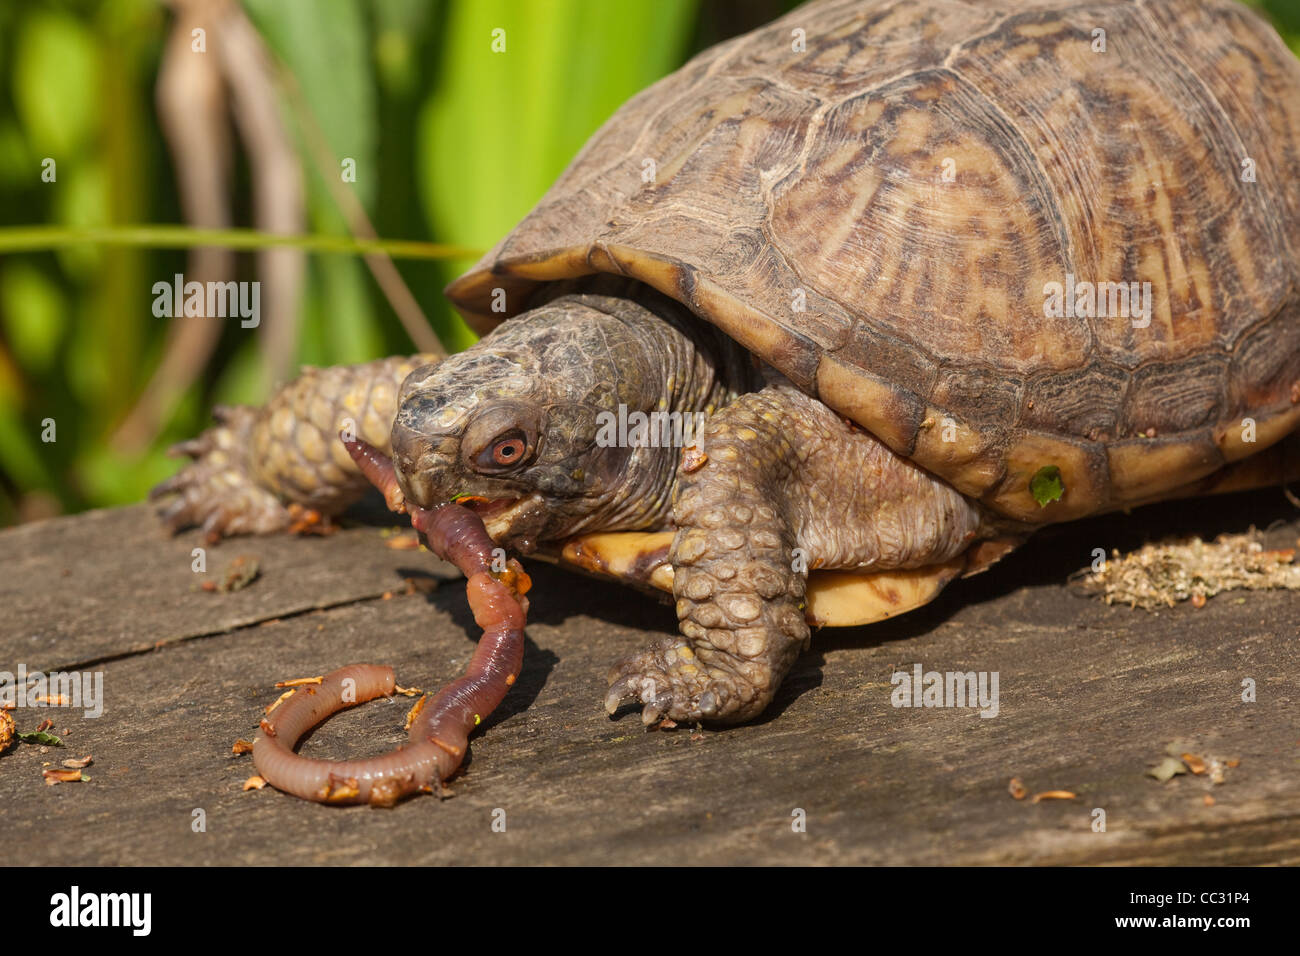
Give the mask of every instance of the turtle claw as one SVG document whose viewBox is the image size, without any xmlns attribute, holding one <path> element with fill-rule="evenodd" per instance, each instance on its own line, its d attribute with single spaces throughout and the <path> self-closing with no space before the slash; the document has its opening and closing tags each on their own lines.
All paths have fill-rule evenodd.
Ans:
<svg viewBox="0 0 1300 956">
<path fill-rule="evenodd" d="M 266 533 L 283 529 L 289 522 L 289 514 L 274 495 L 257 485 L 240 470 L 226 467 L 202 459 L 187 466 L 173 478 L 159 486 L 151 494 L 152 498 L 176 496 L 159 511 L 161 519 L 174 533 L 198 524 L 207 542 L 215 544 L 226 536 L 251 533 Z"/>
<path fill-rule="evenodd" d="M 172 494 L 181 490 L 184 484 L 181 472 L 157 484 L 149 491 L 148 496 L 149 500 L 155 500 Z M 172 510 L 170 507 L 166 510 Z"/>
<path fill-rule="evenodd" d="M 659 721 L 671 708 L 673 701 L 671 694 L 656 694 L 655 690 L 657 686 L 652 679 L 640 677 L 636 675 L 629 675 L 615 681 L 608 690 L 605 700 L 605 709 L 612 717 L 625 700 L 644 701 L 642 711 L 642 722 L 647 727 Z"/>
<path fill-rule="evenodd" d="M 198 459 L 209 450 L 210 444 L 206 439 L 206 435 L 176 443 L 168 448 L 166 454 L 170 457 L 188 457 L 192 459 Z"/>
<path fill-rule="evenodd" d="M 187 515 L 191 503 L 183 496 L 173 500 L 167 505 L 159 510 L 159 515 L 163 522 L 174 531 L 190 523 Z M 153 499 L 169 493 L 180 489 L 176 488 L 159 491 L 160 485 L 151 491 L 149 498 Z"/>
<path fill-rule="evenodd" d="M 648 727 L 660 721 L 671 707 L 672 700 L 670 696 L 665 695 L 653 699 L 644 705 L 642 712 L 642 721 L 644 726 Z"/>
<path fill-rule="evenodd" d="M 607 714 L 614 716 L 623 701 L 636 696 L 629 684 L 630 678 L 623 678 L 613 682 L 607 691 L 604 703 Z"/>
<path fill-rule="evenodd" d="M 645 700 L 652 701 L 656 699 L 654 682 L 637 674 L 629 674 L 625 676 L 613 679 L 605 698 L 605 708 L 608 714 L 613 716 L 622 704 L 628 701 L 639 703 Z M 649 709 L 651 705 L 647 703 L 645 708 Z"/>
<path fill-rule="evenodd" d="M 625 700 L 633 699 L 642 704 L 642 721 L 647 727 L 665 718 L 675 721 L 728 720 L 745 696 L 739 692 L 740 677 L 720 669 L 704 666 L 697 657 L 694 649 L 684 637 L 662 638 L 644 651 L 629 656 L 614 666 L 609 673 L 610 684 L 605 699 L 605 709 L 612 716 Z"/>
<path fill-rule="evenodd" d="M 252 420 L 252 409 L 228 408 L 222 410 L 222 424 L 208 430 L 198 437 L 172 446 L 168 453 L 192 458 L 179 472 L 155 486 L 149 493 L 150 500 L 170 499 L 159 510 L 160 518 L 174 533 L 197 524 L 210 544 L 226 536 L 248 533 L 262 533 L 280 530 L 289 525 L 290 515 L 273 493 L 258 484 L 246 469 L 243 458 L 246 443 L 243 439 Z"/>
</svg>

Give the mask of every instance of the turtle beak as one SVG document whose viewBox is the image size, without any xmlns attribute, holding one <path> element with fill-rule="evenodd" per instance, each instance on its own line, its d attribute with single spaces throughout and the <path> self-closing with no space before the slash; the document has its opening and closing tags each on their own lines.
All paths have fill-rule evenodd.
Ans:
<svg viewBox="0 0 1300 956">
<path fill-rule="evenodd" d="M 450 501 L 457 501 L 480 515 L 490 536 L 494 541 L 512 545 L 525 552 L 532 551 L 544 526 L 547 512 L 545 499 L 539 493 L 484 487 L 484 479 L 464 468 L 460 460 L 460 438 L 457 434 L 422 431 L 404 424 L 399 417 L 392 430 L 392 459 L 400 488 L 407 501 L 425 508 L 433 508 Z"/>
<path fill-rule="evenodd" d="M 450 500 L 455 494 L 456 474 L 458 463 L 459 441 L 452 435 L 431 435 L 403 424 L 399 419 L 392 431 L 392 456 L 400 487 L 407 500 L 425 508 L 433 508 Z"/>
</svg>

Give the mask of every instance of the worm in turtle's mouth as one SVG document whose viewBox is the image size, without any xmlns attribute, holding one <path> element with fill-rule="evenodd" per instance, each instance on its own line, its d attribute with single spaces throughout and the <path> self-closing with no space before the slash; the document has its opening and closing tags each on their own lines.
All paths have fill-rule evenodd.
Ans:
<svg viewBox="0 0 1300 956">
<path fill-rule="evenodd" d="M 408 512 L 412 514 L 428 514 L 446 501 L 463 505 L 478 514 L 491 538 L 496 542 L 510 545 L 525 553 L 533 551 L 546 524 L 547 504 L 542 495 L 536 492 L 513 498 L 493 498 L 465 493 L 452 494 L 449 499 L 433 500 L 428 493 L 408 499 L 400 486 L 393 460 L 367 443 L 341 434 L 344 445 L 362 472 L 384 495 L 390 509 L 397 512 Z"/>
<path fill-rule="evenodd" d="M 467 495 L 456 495 L 451 498 L 452 503 L 460 504 L 474 511 L 485 520 L 507 509 L 521 500 L 520 498 L 505 498 L 489 499 L 481 496 Z"/>
<path fill-rule="evenodd" d="M 453 496 L 452 501 L 473 510 L 483 521 L 488 534 L 495 541 L 508 540 L 522 551 L 527 552 L 535 547 L 535 534 L 539 528 L 535 519 L 544 513 L 545 503 L 541 495 L 534 493 L 516 498 L 489 498 L 465 494 Z"/>
<path fill-rule="evenodd" d="M 512 525 L 511 516 L 515 508 L 524 498 L 502 498 L 490 499 L 477 496 L 455 496 L 452 501 L 473 511 L 481 518 L 490 536 L 495 540 Z"/>
</svg>

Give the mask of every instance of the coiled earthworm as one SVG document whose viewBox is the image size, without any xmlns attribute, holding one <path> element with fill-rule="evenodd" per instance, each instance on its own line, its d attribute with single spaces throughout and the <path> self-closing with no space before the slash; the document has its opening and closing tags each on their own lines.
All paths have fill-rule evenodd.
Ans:
<svg viewBox="0 0 1300 956">
<path fill-rule="evenodd" d="M 411 508 L 412 525 L 425 534 L 433 553 L 455 564 L 467 578 L 467 595 L 476 623 L 484 630 L 465 674 L 416 706 L 406 746 L 376 758 L 341 762 L 304 758 L 292 750 L 303 733 L 332 713 L 394 691 L 395 679 L 392 668 L 372 665 L 351 665 L 325 675 L 320 683 L 301 686 L 263 721 L 252 752 L 259 774 L 278 789 L 309 800 L 332 803 L 365 803 L 388 807 L 410 793 L 438 785 L 455 771 L 464 757 L 470 733 L 497 707 L 518 675 L 521 665 L 529 579 L 513 558 L 501 574 L 490 570 L 494 545 L 477 514 L 459 505 L 445 504 L 432 509 Z M 357 464 L 397 511 L 406 509 L 391 461 L 372 446 L 344 439 Z"/>
</svg>

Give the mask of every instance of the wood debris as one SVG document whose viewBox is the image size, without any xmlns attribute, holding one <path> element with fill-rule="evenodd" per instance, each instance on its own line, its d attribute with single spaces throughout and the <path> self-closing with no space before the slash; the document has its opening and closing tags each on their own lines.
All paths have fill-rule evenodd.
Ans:
<svg viewBox="0 0 1300 956">
<path fill-rule="evenodd" d="M 51 786 L 62 783 L 87 782 L 91 779 L 79 769 L 47 769 L 42 771 L 45 784 Z"/>
<path fill-rule="evenodd" d="M 1170 607 L 1189 598 L 1196 608 L 1204 607 L 1206 599 L 1224 591 L 1279 589 L 1300 590 L 1300 565 L 1295 562 L 1296 549 L 1265 549 L 1258 531 L 1253 528 L 1245 534 L 1223 534 L 1210 543 L 1195 536 L 1150 544 L 1122 557 L 1116 550 L 1100 571 L 1077 572 L 1072 579 L 1084 593 L 1101 596 L 1108 604 L 1127 604 L 1131 607 L 1147 609 Z"/>
<path fill-rule="evenodd" d="M 412 533 L 396 535 L 385 540 L 385 546 L 390 549 L 397 550 L 417 550 L 421 547 L 418 533 Z"/>
<path fill-rule="evenodd" d="M 1077 798 L 1077 794 L 1071 791 L 1065 790 L 1051 790 L 1034 794 L 1030 802 L 1036 804 L 1043 800 L 1068 800 Z"/>
<path fill-rule="evenodd" d="M 251 584 L 260 577 L 260 562 L 256 556 L 241 555 L 234 558 L 228 565 L 217 581 L 208 580 L 199 585 L 201 590 L 211 592 L 230 592 L 240 590 Z"/>
<path fill-rule="evenodd" d="M 1146 775 L 1152 777 L 1162 783 L 1166 783 L 1174 777 L 1190 773 L 1194 775 L 1207 777 L 1212 784 L 1223 784 L 1226 780 L 1226 769 L 1238 767 L 1240 762 L 1237 758 L 1226 759 L 1215 756 L 1202 756 L 1189 749 L 1190 745 L 1182 741 L 1175 741 L 1166 747 L 1165 756 L 1146 771 Z"/>
</svg>

